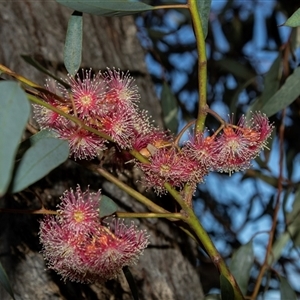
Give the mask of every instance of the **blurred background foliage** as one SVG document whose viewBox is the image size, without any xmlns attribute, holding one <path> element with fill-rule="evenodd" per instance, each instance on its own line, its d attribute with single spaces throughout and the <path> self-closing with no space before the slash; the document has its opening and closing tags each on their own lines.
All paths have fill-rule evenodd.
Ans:
<svg viewBox="0 0 300 300">
<path fill-rule="evenodd" d="M 300 1 L 254 1 L 227 0 L 229 1 L 212 1 L 208 35 L 206 41 L 208 72 L 208 105 L 226 119 L 233 112 L 235 121 L 252 109 L 260 109 L 259 105 L 264 99 L 269 98 L 278 90 L 300 62 L 300 29 L 281 26 L 300 6 Z M 200 219 L 220 251 L 228 259 L 240 245 L 253 240 L 256 260 L 251 272 L 251 281 L 248 287 L 248 293 L 252 291 L 265 254 L 273 218 L 274 207 L 278 193 L 279 159 L 279 126 L 283 116 L 280 112 L 270 117 L 275 126 L 273 139 L 269 143 L 270 151 L 266 151 L 254 162 L 251 170 L 234 174 L 230 177 L 226 174 L 209 174 L 205 184 L 198 185 L 194 205 Z M 159 97 L 166 83 L 170 86 L 177 104 L 180 128 L 197 115 L 197 51 L 189 14 L 184 10 L 158 10 L 136 16 L 140 40 L 147 54 L 147 62 Z M 300 180 L 299 158 L 300 146 L 300 101 L 298 97 L 284 112 L 284 147 L 283 176 L 280 213 L 277 222 L 272 252 L 273 263 L 262 283 L 261 290 L 271 297 L 271 292 L 280 290 L 278 274 L 285 276 L 294 290 L 300 295 L 300 259 L 300 224 L 299 220 L 300 208 L 299 184 Z M 212 275 L 214 269 L 203 252 L 199 264 L 202 274 L 204 293 L 211 291 L 219 285 Z M 212 117 L 208 116 L 206 126 L 212 130 L 219 126 Z M 167 1 L 145 1 L 152 5 L 164 5 Z"/>
</svg>

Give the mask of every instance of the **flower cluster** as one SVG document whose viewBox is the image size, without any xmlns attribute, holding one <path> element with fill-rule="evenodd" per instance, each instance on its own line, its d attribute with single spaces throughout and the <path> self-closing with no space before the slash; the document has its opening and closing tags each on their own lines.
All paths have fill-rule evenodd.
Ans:
<svg viewBox="0 0 300 300">
<path fill-rule="evenodd" d="M 78 185 L 75 192 L 71 189 L 70 191 L 66 191 L 62 197 L 62 201 L 58 208 L 58 214 L 55 216 L 46 216 L 40 223 L 40 240 L 43 246 L 42 252 L 49 268 L 54 270 L 61 275 L 64 280 L 68 280 L 84 283 L 91 283 L 108 280 L 114 278 L 121 272 L 123 267 L 136 263 L 139 257 L 148 244 L 149 237 L 145 231 L 138 231 L 132 223 L 129 227 L 118 219 L 114 219 L 109 226 L 104 226 L 99 217 L 100 190 L 96 193 L 92 193 L 88 190 L 83 193 Z"/>
<path fill-rule="evenodd" d="M 249 168 L 252 160 L 266 147 L 266 141 L 270 137 L 272 130 L 272 126 L 266 116 L 257 112 L 253 114 L 249 125 L 244 116 L 240 119 L 237 125 L 227 123 L 219 128 L 221 129 L 210 137 L 207 132 L 197 134 L 190 139 L 180 150 L 175 147 L 158 149 L 151 155 L 149 164 L 143 163 L 138 163 L 139 167 L 144 171 L 145 177 L 145 185 L 148 187 L 153 187 L 158 194 L 166 192 L 164 185 L 168 181 L 173 187 L 182 188 L 186 182 L 194 186 L 198 183 L 202 182 L 205 175 L 209 172 L 214 171 L 231 173 Z"/>
<path fill-rule="evenodd" d="M 144 184 L 149 188 L 153 188 L 158 194 L 166 192 L 165 183 L 167 182 L 180 191 L 187 182 L 194 187 L 203 180 L 208 172 L 214 171 L 231 173 L 249 168 L 252 160 L 265 148 L 272 131 L 272 126 L 266 116 L 258 112 L 254 113 L 250 122 L 248 123 L 243 115 L 237 124 L 223 122 L 218 130 L 211 136 L 207 132 L 197 133 L 180 148 L 167 133 L 153 126 L 145 111 L 140 111 L 137 106 L 140 97 L 136 86 L 128 73 L 108 69 L 106 72 L 93 75 L 91 70 L 82 73 L 82 78 L 79 73 L 74 77 L 69 76 L 67 80 L 70 90 L 54 82 L 49 82 L 46 86 L 48 90 L 54 93 L 60 92 L 61 102 L 49 94 L 45 95 L 45 101 L 71 115 L 79 118 L 84 124 L 108 135 L 120 149 L 137 151 L 149 160 L 148 164 L 135 161 L 137 166 L 144 172 Z M 100 151 L 105 149 L 107 140 L 85 129 L 71 121 L 48 109 L 35 105 L 35 117 L 42 128 L 51 128 L 55 130 L 59 137 L 69 141 L 71 153 L 75 159 L 90 159 L 98 155 Z M 133 159 L 129 155 L 128 160 Z"/>
<path fill-rule="evenodd" d="M 70 89 L 66 89 L 65 87 L 53 80 L 49 80 L 46 84 L 46 89 L 52 93 L 61 96 L 57 97 L 51 94 L 45 94 L 43 98 L 46 102 L 72 116 L 79 118 L 85 125 L 90 127 L 109 136 L 121 149 L 131 149 L 143 139 L 148 139 L 147 135 L 152 133 L 152 141 L 155 141 L 155 132 L 160 136 L 159 130 L 152 125 L 144 111 L 139 111 L 137 104 L 140 98 L 137 87 L 129 73 L 125 73 L 115 69 L 93 75 L 91 69 L 75 76 L 76 77 L 69 76 L 66 82 Z M 42 129 L 48 128 L 53 130 L 57 133 L 58 137 L 69 141 L 71 155 L 76 159 L 91 159 L 97 156 L 99 152 L 105 150 L 107 141 L 102 137 L 85 129 L 57 113 L 39 105 L 34 105 L 34 117 Z"/>
</svg>

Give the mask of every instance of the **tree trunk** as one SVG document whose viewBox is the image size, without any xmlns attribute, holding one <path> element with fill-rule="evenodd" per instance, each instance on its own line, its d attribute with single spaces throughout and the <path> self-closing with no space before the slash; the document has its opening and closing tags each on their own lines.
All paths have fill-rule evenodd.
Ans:
<svg viewBox="0 0 300 300">
<path fill-rule="evenodd" d="M 71 283 L 63 283 L 57 275 L 45 269 L 44 261 L 39 251 L 41 247 L 38 242 L 38 220 L 42 217 L 29 214 L 1 214 L 0 253 L 1 261 L 8 274 L 16 299 L 131 299 L 131 294 L 126 281 L 123 277 L 101 284 L 86 285 Z M 21 59 L 21 55 L 29 55 L 34 57 L 43 65 L 60 77 L 65 75 L 63 64 L 63 49 L 67 23 L 72 11 L 52 1 L 25 1 L 0 1 L 0 62 L 20 74 L 38 83 L 43 84 L 45 76 Z M 173 299 L 203 299 L 199 271 L 196 267 L 197 253 L 197 245 L 176 227 L 166 221 L 153 219 L 146 221 L 137 221 L 141 227 L 147 228 L 151 236 L 150 244 L 136 266 L 130 268 L 139 289 L 140 299 L 156 299 L 160 300 Z M 84 15 L 83 67 L 87 68 L 92 67 L 96 70 L 115 67 L 130 72 L 135 78 L 141 94 L 141 106 L 149 111 L 155 120 L 160 120 L 160 110 L 151 79 L 145 66 L 144 53 L 136 36 L 136 28 L 132 17 L 108 18 Z M 47 207 L 53 207 L 64 190 L 75 187 L 78 182 L 83 188 L 90 184 L 91 189 L 102 188 L 103 193 L 112 197 L 118 201 L 120 209 L 127 211 L 147 211 L 144 207 L 107 181 L 71 161 L 65 164 L 31 187 L 31 190 L 38 194 Z M 7 195 L 0 203 L 0 207 L 27 209 L 41 205 L 31 192 L 24 192 L 18 195 Z M 10 299 L 6 291 L 0 287 L 0 299 Z"/>
</svg>

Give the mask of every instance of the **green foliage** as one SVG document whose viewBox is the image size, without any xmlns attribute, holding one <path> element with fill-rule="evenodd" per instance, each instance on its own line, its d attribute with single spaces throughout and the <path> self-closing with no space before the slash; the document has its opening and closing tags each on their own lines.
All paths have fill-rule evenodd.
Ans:
<svg viewBox="0 0 300 300">
<path fill-rule="evenodd" d="M 25 93 L 16 82 L 0 82 L 0 100 L 1 104 L 0 117 L 0 168 L 0 197 L 5 194 L 10 182 L 13 170 L 15 158 L 21 138 L 30 114 L 30 106 Z"/>
<path fill-rule="evenodd" d="M 280 280 L 280 287 L 281 299 L 296 300 L 297 300 L 297 296 L 291 287 L 286 278 L 279 276 Z"/>
<path fill-rule="evenodd" d="M 70 86 L 65 82 L 50 72 L 44 67 L 36 60 L 31 56 L 29 55 L 21 55 L 25 62 L 29 64 L 39 71 L 45 74 L 54 79 L 58 82 L 63 86 L 67 88 Z"/>
<path fill-rule="evenodd" d="M 12 192 L 16 193 L 24 189 L 33 183 L 42 178 L 55 168 L 65 161 L 69 155 L 69 149 L 68 142 L 60 139 L 52 138 L 43 138 L 36 140 L 33 144 L 25 153 L 20 162 L 17 166 L 13 179 L 12 184 Z"/>
<path fill-rule="evenodd" d="M 69 20 L 68 25 L 64 50 L 64 63 L 67 70 L 70 75 L 74 76 L 77 72 L 80 67 L 82 56 L 82 33 L 83 25 L 82 14 L 75 11 L 72 15 Z"/>
<path fill-rule="evenodd" d="M 291 212 L 287 213 L 286 216 L 286 222 L 287 226 L 284 232 L 281 233 L 276 240 L 273 246 L 272 251 L 272 255 L 270 263 L 273 262 L 277 262 L 280 257 L 281 257 L 283 250 L 287 247 L 288 243 L 292 240 L 295 247 L 299 247 L 300 245 L 300 218 L 299 220 L 300 212 L 300 189 L 298 188 L 294 198 L 293 208 L 292 208 Z"/>
<path fill-rule="evenodd" d="M 169 130 L 173 133 L 175 134 L 177 133 L 178 125 L 178 120 L 177 116 L 178 112 L 178 108 L 177 101 L 167 83 L 164 83 L 163 86 L 161 94 L 161 103 L 164 123 Z"/>
<path fill-rule="evenodd" d="M 202 26 L 204 37 L 206 37 L 208 32 L 208 24 L 209 16 L 211 5 L 211 0 L 196 0 L 197 4 L 198 12 L 200 15 Z"/>
<path fill-rule="evenodd" d="M 300 79 L 300 67 L 299 67 L 294 70 L 294 71 L 286 80 L 285 82 L 277 92 L 270 98 L 266 101 L 262 107 L 261 111 L 265 113 L 266 113 L 267 116 L 271 116 L 288 106 L 300 95 L 300 87 L 299 83 Z"/>
<path fill-rule="evenodd" d="M 252 266 L 253 268 L 254 260 L 254 255 L 252 241 L 242 246 L 235 252 L 233 256 L 230 264 L 229 267 L 232 273 L 235 277 L 240 288 L 243 294 L 245 295 L 248 289 L 248 285 L 250 277 L 250 273 Z"/>
<path fill-rule="evenodd" d="M 222 274 L 220 274 L 220 280 L 221 296 L 222 300 L 230 300 L 235 299 L 234 292 L 233 288 L 231 284 L 226 277 Z"/>
<path fill-rule="evenodd" d="M 300 8 L 298 9 L 293 13 L 291 17 L 287 19 L 287 20 L 283 25 L 292 27 L 296 27 L 300 26 Z"/>
<path fill-rule="evenodd" d="M 99 212 L 100 218 L 103 218 L 112 215 L 117 211 L 118 207 L 117 205 L 112 199 L 105 195 L 103 195 L 102 194 L 100 203 Z"/>
<path fill-rule="evenodd" d="M 80 12 L 98 15 L 105 16 L 120 16 L 129 15 L 134 13 L 138 13 L 154 9 L 154 7 L 141 2 L 132 1 L 128 0 L 91 0 L 87 1 L 83 0 L 55 0 L 59 3 Z"/>
<path fill-rule="evenodd" d="M 251 111 L 255 111 L 260 110 L 269 102 L 271 98 L 277 91 L 279 89 L 281 77 L 281 71 L 280 73 L 282 62 L 282 56 L 283 55 L 279 54 L 266 74 L 264 80 L 264 88 L 262 94 L 255 100 L 253 104 L 249 107 L 247 115 L 249 116 Z"/>
</svg>

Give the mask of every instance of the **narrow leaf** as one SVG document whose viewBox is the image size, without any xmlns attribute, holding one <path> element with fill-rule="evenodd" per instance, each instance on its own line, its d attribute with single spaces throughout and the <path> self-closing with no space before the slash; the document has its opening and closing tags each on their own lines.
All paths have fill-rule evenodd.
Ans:
<svg viewBox="0 0 300 300">
<path fill-rule="evenodd" d="M 300 26 L 300 8 L 298 9 L 293 13 L 291 17 L 287 19 L 287 20 L 283 25 L 287 26 L 294 27 Z"/>
<path fill-rule="evenodd" d="M 0 283 L 12 298 L 13 299 L 15 299 L 14 296 L 12 288 L 8 277 L 5 270 L 0 261 Z"/>
<path fill-rule="evenodd" d="M 277 91 L 278 90 L 281 78 L 281 68 L 282 56 L 280 53 L 277 58 L 274 61 L 268 72 L 266 74 L 264 80 L 264 89 L 262 93 L 254 102 L 249 108 L 247 113 L 247 117 L 249 120 L 251 113 L 251 111 L 260 111 L 262 108 Z"/>
<path fill-rule="evenodd" d="M 169 86 L 165 83 L 163 85 L 161 96 L 161 103 L 163 115 L 163 119 L 166 126 L 171 132 L 176 134 L 177 133 L 178 125 L 177 112 L 178 114 L 178 107 L 176 99 L 173 94 Z"/>
<path fill-rule="evenodd" d="M 134 300 L 138 300 L 139 299 L 138 295 L 138 291 L 137 286 L 134 280 L 133 276 L 128 267 L 129 266 L 125 266 L 124 268 L 123 266 L 123 272 L 125 276 L 129 286 L 132 293 L 132 296 Z"/>
<path fill-rule="evenodd" d="M 224 70 L 243 80 L 247 81 L 252 79 L 252 78 L 257 75 L 248 67 L 238 62 L 237 60 L 229 58 L 226 58 L 216 61 L 216 64 Z"/>
<path fill-rule="evenodd" d="M 82 13 L 77 12 L 75 11 L 69 19 L 67 32 L 65 44 L 64 49 L 64 63 L 67 70 L 70 75 L 74 76 L 77 72 L 80 66 L 82 57 L 82 36 L 83 26 L 82 17 Z"/>
<path fill-rule="evenodd" d="M 62 85 L 67 88 L 69 88 L 69 84 L 68 84 L 61 79 L 50 72 L 45 68 L 37 61 L 32 57 L 28 55 L 21 55 L 21 58 L 26 62 L 41 72 L 51 77 L 61 84 Z"/>
<path fill-rule="evenodd" d="M 33 135 L 29 138 L 23 141 L 20 145 L 17 152 L 16 159 L 17 161 L 20 160 L 27 150 L 37 142 L 41 139 L 46 138 L 53 137 L 51 138 L 56 138 L 56 136 L 55 132 L 51 130 L 45 129 L 46 130 L 42 130 L 37 133 Z"/>
<path fill-rule="evenodd" d="M 80 12 L 99 15 L 106 16 L 122 16 L 152 10 L 155 8 L 142 2 L 133 1 L 129 0 L 88 0 L 90 1 L 82 0 L 55 0 L 59 3 Z"/>
<path fill-rule="evenodd" d="M 1 106 L 0 113 L 0 164 L 0 198 L 6 191 L 10 182 L 13 170 L 15 158 L 21 138 L 30 114 L 30 106 L 25 93 L 16 82 L 10 82 L 0 82 L 0 102 Z"/>
<path fill-rule="evenodd" d="M 286 278 L 279 276 L 280 280 L 280 287 L 281 299 L 296 300 L 297 300 L 297 296 L 296 294 L 291 287 Z"/>
<path fill-rule="evenodd" d="M 232 286 L 231 284 L 223 274 L 222 275 L 221 273 L 220 278 L 221 296 L 222 300 L 230 300 L 235 299 L 234 295 L 234 291 Z"/>
<path fill-rule="evenodd" d="M 269 117 L 273 115 L 289 105 L 300 95 L 300 83 L 299 85 L 300 77 L 300 67 L 297 67 L 294 71 L 287 79 L 283 85 L 266 103 L 261 110 L 264 113 Z"/>
<path fill-rule="evenodd" d="M 231 261 L 229 268 L 236 279 L 237 282 L 243 294 L 246 294 L 248 287 L 248 283 L 250 276 L 250 271 L 253 265 L 254 261 L 254 255 L 252 241 L 240 247 L 234 254 Z"/>
<path fill-rule="evenodd" d="M 211 4 L 211 0 L 196 0 L 197 4 L 198 12 L 200 15 L 202 26 L 204 37 L 208 36 L 207 35 L 208 29 L 208 23 L 210 10 Z"/>
<path fill-rule="evenodd" d="M 68 157 L 69 153 L 69 149 L 68 142 L 60 139 L 50 138 L 45 138 L 39 140 L 31 147 L 27 150 L 18 166 L 13 180 L 12 188 L 12 192 L 19 192 L 46 175 L 52 170 L 58 166 L 65 161 Z"/>
<path fill-rule="evenodd" d="M 118 207 L 116 203 L 110 198 L 104 195 L 102 195 L 100 203 L 99 212 L 100 218 L 106 217 L 111 215 L 115 213 L 117 211 Z"/>
<path fill-rule="evenodd" d="M 290 213 L 289 212 L 286 216 L 286 224 L 289 224 L 288 225 L 285 232 L 281 233 L 276 240 L 272 248 L 272 255 L 268 263 L 270 263 L 277 262 L 281 255 L 283 250 L 291 239 L 292 238 L 294 242 L 295 246 L 296 245 L 298 236 L 299 236 L 300 230 L 299 231 L 300 225 L 299 217 L 300 213 L 300 190 L 299 188 L 295 194 L 293 208 Z"/>
</svg>

